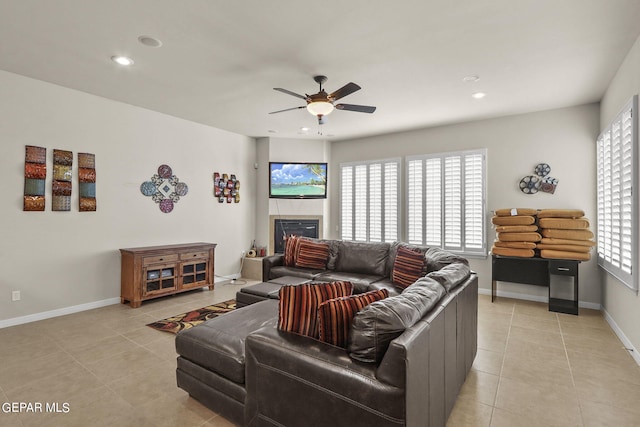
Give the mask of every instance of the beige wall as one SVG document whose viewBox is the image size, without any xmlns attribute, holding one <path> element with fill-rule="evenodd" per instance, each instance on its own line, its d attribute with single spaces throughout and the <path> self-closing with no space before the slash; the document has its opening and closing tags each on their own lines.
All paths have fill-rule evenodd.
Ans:
<svg viewBox="0 0 640 427">
<path fill-rule="evenodd" d="M 200 241 L 217 243 L 215 274 L 228 275 L 240 272 L 240 251 L 246 249 L 254 237 L 256 144 L 254 139 L 9 73 L 0 71 L 0 138 L 2 150 L 0 176 L 4 196 L 0 205 L 0 272 L 0 327 L 22 319 L 80 306 L 84 308 L 118 301 L 120 293 L 120 248 Z M 45 212 L 22 212 L 22 203 L 25 144 L 47 147 L 47 204 Z M 164 163 L 171 166 L 175 175 L 189 186 L 189 193 L 177 203 L 173 212 L 165 215 L 151 199 L 142 195 L 139 188 Z M 52 152 L 54 148 L 74 151 L 72 208 L 70 212 L 51 212 Z M 97 212 L 78 213 L 77 152 L 95 153 L 97 169 Z M 219 204 L 212 195 L 212 172 L 235 173 L 241 181 L 241 203 Z M 12 290 L 21 290 L 22 301 L 11 302 Z"/>
<path fill-rule="evenodd" d="M 629 289 L 608 273 L 601 271 L 604 288 L 603 304 L 606 315 L 614 328 L 623 339 L 626 346 L 635 348 L 634 356 L 639 364 L 640 358 L 638 351 L 640 347 L 640 298 L 636 292 Z M 640 93 L 640 37 L 630 51 L 609 86 L 601 102 L 601 116 L 600 125 L 601 129 L 608 125 L 633 95 Z"/>
<path fill-rule="evenodd" d="M 582 208 L 595 226 L 596 209 L 595 192 L 595 142 L 598 132 L 599 110 L 598 103 L 575 107 L 466 123 L 353 140 L 337 142 L 332 145 L 330 184 L 331 193 L 330 218 L 331 237 L 338 238 L 339 216 L 338 190 L 339 164 L 343 162 L 482 148 L 487 148 L 488 179 L 487 184 L 487 206 L 489 211 L 501 208 L 520 207 L 543 208 Z M 532 174 L 535 165 L 542 162 L 548 163 L 552 169 L 550 175 L 559 179 L 559 185 L 555 194 L 540 193 L 533 195 L 524 195 L 517 186 L 523 176 Z M 598 308 L 601 301 L 601 286 L 597 271 L 596 261 L 592 260 L 580 264 L 580 300 L 584 306 Z M 501 283 L 498 289 L 505 295 L 541 300 L 546 298 L 546 288 L 524 285 Z M 491 258 L 471 260 L 472 267 L 479 273 L 481 291 L 489 292 L 491 284 Z M 494 229 L 489 229 L 488 236 L 489 244 L 495 239 Z"/>
</svg>

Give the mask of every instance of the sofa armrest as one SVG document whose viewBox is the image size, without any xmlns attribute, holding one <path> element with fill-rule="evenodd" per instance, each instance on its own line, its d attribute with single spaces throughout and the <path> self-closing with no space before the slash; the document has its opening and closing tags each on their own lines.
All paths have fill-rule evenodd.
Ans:
<svg viewBox="0 0 640 427">
<path fill-rule="evenodd" d="M 270 280 L 270 271 L 272 267 L 284 265 L 284 254 L 276 254 L 270 256 L 264 257 L 262 261 L 262 280 L 265 282 Z"/>
<path fill-rule="evenodd" d="M 265 327 L 248 336 L 246 342 L 246 381 L 245 426 L 295 425 L 316 426 L 395 426 L 404 425 L 404 390 L 379 381 L 375 375 L 376 365 L 358 362 L 351 359 L 345 350 L 301 335 L 280 331 L 273 327 Z"/>
</svg>

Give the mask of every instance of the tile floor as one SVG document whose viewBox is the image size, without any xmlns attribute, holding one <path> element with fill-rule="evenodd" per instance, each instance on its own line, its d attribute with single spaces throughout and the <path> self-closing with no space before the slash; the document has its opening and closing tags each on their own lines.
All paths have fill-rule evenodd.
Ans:
<svg viewBox="0 0 640 427">
<path fill-rule="evenodd" d="M 145 326 L 149 322 L 234 297 L 240 285 L 217 285 L 214 291 L 197 291 L 144 303 L 139 309 L 116 305 L 4 329 L 0 329 L 0 402 L 29 402 L 58 403 L 61 412 L 68 403 L 68 412 L 8 414 L 0 411 L 0 426 L 183 426 L 228 427 L 230 423 L 202 406 L 175 385 L 174 335 L 153 330 Z M 598 311 L 582 309 L 579 316 L 548 313 L 545 304 L 499 298 L 493 304 L 487 296 L 480 295 L 478 355 L 448 422 L 450 426 L 640 426 L 640 369 L 624 349 Z"/>
</svg>

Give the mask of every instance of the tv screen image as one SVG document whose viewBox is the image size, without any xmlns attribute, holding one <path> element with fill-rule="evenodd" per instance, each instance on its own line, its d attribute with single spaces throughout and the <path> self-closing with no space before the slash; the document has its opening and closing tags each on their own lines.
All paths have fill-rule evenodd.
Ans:
<svg viewBox="0 0 640 427">
<path fill-rule="evenodd" d="M 269 197 L 274 198 L 296 198 L 300 199 L 309 198 L 326 198 L 327 182 L 327 163 L 300 163 L 270 162 L 269 167 Z"/>
</svg>

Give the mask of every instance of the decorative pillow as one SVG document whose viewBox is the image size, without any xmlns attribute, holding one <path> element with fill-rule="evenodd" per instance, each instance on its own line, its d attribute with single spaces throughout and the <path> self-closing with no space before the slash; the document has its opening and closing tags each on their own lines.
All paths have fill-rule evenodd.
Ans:
<svg viewBox="0 0 640 427">
<path fill-rule="evenodd" d="M 279 292 L 279 312 L 277 328 L 281 330 L 296 333 L 316 338 L 318 338 L 317 322 L 317 310 L 319 305 L 326 300 L 352 295 L 353 289 L 352 282 L 342 281 L 328 283 L 316 284 L 286 285 L 282 286 Z"/>
<path fill-rule="evenodd" d="M 371 303 L 388 297 L 390 293 L 385 289 L 381 289 L 347 297 L 338 298 L 325 301 L 320 304 L 318 308 L 318 322 L 319 340 L 323 341 L 338 347 L 347 348 L 349 333 L 355 314 Z"/>
<path fill-rule="evenodd" d="M 295 262 L 295 267 L 318 269 L 325 269 L 326 267 L 329 256 L 329 245 L 325 243 L 304 239 L 299 239 L 297 255 Z"/>
<path fill-rule="evenodd" d="M 421 252 L 413 251 L 404 247 L 399 247 L 396 256 L 392 273 L 392 282 L 397 286 L 401 288 L 405 288 L 411 285 L 422 276 L 425 263 L 424 255 Z"/>
<path fill-rule="evenodd" d="M 300 240 L 300 238 L 294 235 L 290 235 L 286 240 L 285 244 L 284 257 L 284 265 L 287 266 L 294 267 L 297 255 L 297 251 Z"/>
</svg>

